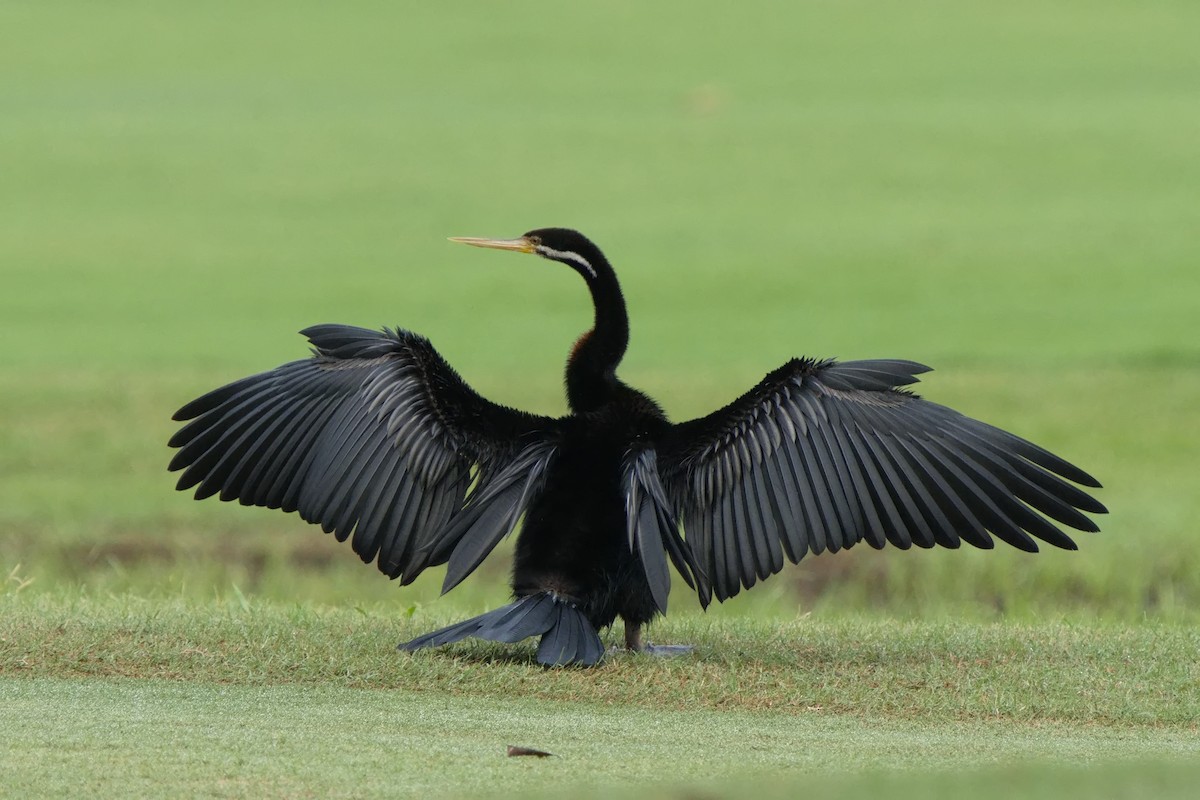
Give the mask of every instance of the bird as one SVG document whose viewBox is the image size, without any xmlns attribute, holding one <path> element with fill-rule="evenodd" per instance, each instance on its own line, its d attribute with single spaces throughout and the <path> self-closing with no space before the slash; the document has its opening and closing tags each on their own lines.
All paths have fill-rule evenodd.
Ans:
<svg viewBox="0 0 1200 800">
<path fill-rule="evenodd" d="M 658 403 L 616 376 L 631 336 L 625 301 L 613 266 L 595 244 L 573 228 L 540 228 L 513 239 L 454 237 L 450 241 L 556 261 L 582 276 L 594 306 L 594 323 L 572 346 L 564 374 L 568 413 L 558 417 L 529 413 L 489 401 L 472 389 L 425 338 L 405 329 L 322 324 L 301 331 L 311 344 L 311 356 L 228 384 L 182 406 L 173 419 L 186 423 L 170 438 L 179 491 L 291 512 L 349 544 L 361 559 L 406 586 L 427 568 L 446 565 L 443 592 L 449 592 L 475 570 L 503 538 L 519 528 L 513 555 L 510 604 L 398 645 L 405 652 L 475 638 L 510 644 L 537 636 L 536 662 L 548 666 L 595 666 L 607 653 L 598 633 L 622 619 L 627 650 L 657 652 L 643 637 L 644 626 L 667 612 L 672 566 L 704 608 L 739 594 L 810 554 L 833 553 L 864 542 L 874 548 L 994 547 L 995 538 L 1024 551 L 1037 552 L 1038 540 L 1066 550 L 1078 547 L 1060 526 L 1096 533 L 1095 515 L 1107 509 L 1083 488 L 1101 487 L 1092 475 L 1034 443 L 916 395 L 908 388 L 931 369 L 913 361 L 792 358 L 724 407 L 696 419 L 672 423 Z"/>
</svg>

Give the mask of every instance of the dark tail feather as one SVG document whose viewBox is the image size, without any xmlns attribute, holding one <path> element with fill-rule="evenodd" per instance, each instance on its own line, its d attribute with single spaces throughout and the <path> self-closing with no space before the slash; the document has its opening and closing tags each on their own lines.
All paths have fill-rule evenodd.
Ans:
<svg viewBox="0 0 1200 800">
<path fill-rule="evenodd" d="M 604 653 L 603 645 L 597 633 L 585 615 L 569 601 L 547 593 L 541 593 L 521 598 L 511 604 L 476 617 L 416 638 L 399 646 L 399 650 L 410 651 L 452 643 L 470 637 L 505 643 L 513 643 L 535 635 L 542 636 L 537 653 L 537 662 L 549 666 L 564 666 L 573 664 L 591 666 L 599 662 Z"/>
</svg>

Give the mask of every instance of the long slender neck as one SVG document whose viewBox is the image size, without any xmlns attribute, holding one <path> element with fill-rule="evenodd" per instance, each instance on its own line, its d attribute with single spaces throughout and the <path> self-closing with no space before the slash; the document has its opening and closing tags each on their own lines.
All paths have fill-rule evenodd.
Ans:
<svg viewBox="0 0 1200 800">
<path fill-rule="evenodd" d="M 565 379 L 568 403 L 574 412 L 580 413 L 594 410 L 606 404 L 620 384 L 615 375 L 615 371 L 627 348 L 629 337 L 629 323 L 624 300 L 614 272 L 607 263 L 596 264 L 595 276 L 585 276 L 591 293 L 595 310 L 595 321 L 592 329 L 584 333 L 576 343 L 567 364 Z"/>
</svg>

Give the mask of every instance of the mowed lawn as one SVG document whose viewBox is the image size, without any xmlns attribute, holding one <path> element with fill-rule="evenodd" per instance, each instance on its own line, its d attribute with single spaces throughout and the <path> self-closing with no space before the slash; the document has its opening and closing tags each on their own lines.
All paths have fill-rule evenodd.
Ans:
<svg viewBox="0 0 1200 800">
<path fill-rule="evenodd" d="M 474 643 L 442 652 L 399 655 L 392 646 L 437 619 L 397 617 L 384 608 L 342 609 L 249 602 L 199 604 L 176 600 L 10 597 L 0 622 L 0 653 L 7 663 L 4 745 L 21 793 L 214 794 L 232 796 L 454 796 L 576 791 L 579 786 L 641 798 L 704 787 L 739 796 L 751 786 L 799 791 L 827 785 L 855 797 L 875 794 L 883 770 L 915 797 L 928 790 L 930 776 L 1017 764 L 1072 765 L 1028 783 L 1079 784 L 1081 768 L 1110 764 L 1100 797 L 1123 785 L 1185 798 L 1187 781 L 1199 776 L 1196 720 L 1200 715 L 1200 633 L 1179 626 L 1044 622 L 1033 624 L 878 620 L 865 617 L 719 620 L 686 617 L 655 627 L 659 640 L 692 642 L 697 652 L 674 660 L 617 653 L 601 668 L 547 670 L 532 662 L 532 648 Z M 507 758 L 509 744 L 552 752 L 545 760 Z M 956 779 L 986 789 L 996 776 Z"/>
<path fill-rule="evenodd" d="M 0 11 L 0 279 L 0 768 L 23 795 L 453 795 L 623 787 L 634 796 L 684 784 L 723 794 L 862 796 L 1021 787 L 1032 796 L 1068 785 L 1169 797 L 1194 784 L 1197 729 L 1200 465 L 1200 174 L 1194 3 L 859 3 L 566 7 L 542 1 L 480 6 L 266 3 L 11 3 Z M 562 413 L 561 362 L 592 313 L 578 277 L 552 263 L 448 245 L 446 235 L 511 236 L 544 225 L 574 225 L 597 240 L 616 264 L 631 308 L 633 343 L 620 373 L 682 419 L 722 406 L 792 355 L 909 358 L 933 365 L 918 392 L 1042 443 L 1098 476 L 1110 513 L 1074 552 L 860 550 L 814 558 L 702 616 L 683 590 L 651 638 L 698 643 L 697 654 L 670 663 L 620 656 L 597 671 L 541 671 L 525 649 L 470 645 L 409 657 L 393 653 L 394 642 L 504 601 L 506 550 L 450 596 L 438 599 L 436 574 L 402 590 L 295 516 L 187 499 L 165 471 L 173 410 L 207 388 L 306 354 L 298 329 L 323 321 L 421 331 L 488 398 L 546 413 Z M 554 750 L 555 759 L 505 759 L 507 743 Z"/>
</svg>

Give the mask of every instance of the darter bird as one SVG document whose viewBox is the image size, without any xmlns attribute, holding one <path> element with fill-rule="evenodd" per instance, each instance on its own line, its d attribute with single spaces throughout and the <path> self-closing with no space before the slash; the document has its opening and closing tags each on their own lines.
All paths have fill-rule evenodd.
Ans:
<svg viewBox="0 0 1200 800">
<path fill-rule="evenodd" d="M 621 617 L 629 650 L 646 650 L 641 629 L 667 608 L 671 564 L 704 605 L 732 597 L 811 553 L 834 552 L 864 541 L 873 547 L 993 547 L 993 536 L 1024 551 L 1037 551 L 1035 538 L 1067 550 L 1076 546 L 1051 520 L 1081 531 L 1099 530 L 1083 512 L 1105 513 L 1105 507 L 1075 485 L 1100 487 L 1089 474 L 1035 444 L 903 390 L 930 368 L 906 360 L 790 360 L 729 405 L 701 418 L 672 424 L 656 402 L 616 377 L 630 337 L 626 307 L 614 270 L 596 245 L 575 230 L 545 227 L 512 239 L 454 238 L 473 246 L 531 254 L 564 264 L 584 278 L 594 304 L 594 324 L 572 348 L 564 376 L 570 413 L 555 419 L 492 403 L 472 390 L 423 337 L 408 331 L 325 324 L 305 329 L 313 355 L 219 388 L 185 405 L 173 418 L 191 421 L 170 439 L 181 490 L 196 487 L 195 495 L 294 512 L 351 545 L 362 560 L 407 585 L 428 567 L 447 564 L 443 592 L 456 587 L 523 518 L 515 548 L 511 604 L 399 645 L 406 651 L 475 637 L 509 644 L 538 635 L 537 661 L 547 665 L 596 665 L 605 651 L 598 633 Z"/>
</svg>

